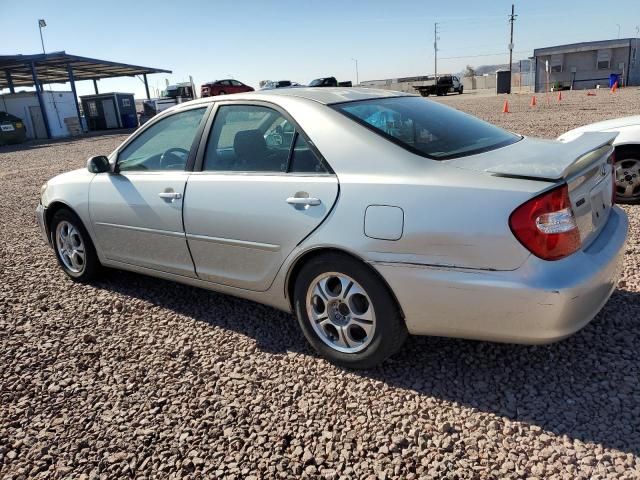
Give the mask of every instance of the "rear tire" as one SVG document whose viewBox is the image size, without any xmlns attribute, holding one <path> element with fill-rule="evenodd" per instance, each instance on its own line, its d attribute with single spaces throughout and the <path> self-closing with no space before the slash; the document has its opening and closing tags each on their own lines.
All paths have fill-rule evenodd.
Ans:
<svg viewBox="0 0 640 480">
<path fill-rule="evenodd" d="M 347 255 L 332 253 L 315 257 L 303 266 L 296 279 L 294 290 L 294 306 L 301 329 L 309 342 L 318 353 L 331 362 L 344 367 L 360 369 L 376 366 L 400 349 L 408 335 L 404 321 L 394 298 L 385 284 L 367 265 Z"/>
<path fill-rule="evenodd" d="M 79 282 L 87 282 L 97 277 L 101 269 L 101 265 L 90 237 L 78 216 L 69 209 L 64 208 L 55 212 L 50 224 L 50 229 L 55 255 L 64 272 L 73 280 Z"/>
<path fill-rule="evenodd" d="M 616 178 L 616 203 L 623 204 L 640 204 L 640 146 L 633 146 L 631 148 L 624 146 L 616 148 L 615 172 Z"/>
</svg>

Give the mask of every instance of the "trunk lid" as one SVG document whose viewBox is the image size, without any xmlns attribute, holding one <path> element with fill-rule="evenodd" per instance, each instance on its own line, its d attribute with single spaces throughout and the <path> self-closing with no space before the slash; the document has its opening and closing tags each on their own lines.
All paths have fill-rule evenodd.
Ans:
<svg viewBox="0 0 640 480">
<path fill-rule="evenodd" d="M 612 206 L 613 184 L 613 170 L 608 160 L 613 151 L 612 142 L 618 133 L 586 132 L 571 141 L 565 142 L 528 138 L 507 147 L 477 155 L 445 161 L 448 165 L 458 168 L 484 172 L 502 177 L 538 180 L 555 184 L 566 182 L 569 190 L 569 195 L 580 233 L 583 246 L 588 246 L 597 236 L 606 223 Z M 542 185 L 541 190 L 547 189 Z"/>
</svg>

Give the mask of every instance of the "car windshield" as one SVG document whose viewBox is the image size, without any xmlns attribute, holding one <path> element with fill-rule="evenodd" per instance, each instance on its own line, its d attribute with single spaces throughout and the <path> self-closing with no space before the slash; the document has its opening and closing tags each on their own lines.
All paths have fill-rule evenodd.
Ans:
<svg viewBox="0 0 640 480">
<path fill-rule="evenodd" d="M 480 153 L 499 148 L 519 141 L 521 137 L 469 115 L 438 103 L 414 96 L 385 98 L 334 104 L 332 107 L 352 119 L 411 152 L 437 160 L 443 160 Z"/>
<path fill-rule="evenodd" d="M 310 88 L 311 87 L 318 86 L 322 84 L 324 79 L 322 78 L 318 78 L 320 79 L 316 79 L 309 83 Z"/>
<path fill-rule="evenodd" d="M 171 88 L 169 89 L 163 90 L 161 93 L 161 97 L 166 98 L 174 98 L 178 96 L 178 89 L 176 88 Z"/>
</svg>

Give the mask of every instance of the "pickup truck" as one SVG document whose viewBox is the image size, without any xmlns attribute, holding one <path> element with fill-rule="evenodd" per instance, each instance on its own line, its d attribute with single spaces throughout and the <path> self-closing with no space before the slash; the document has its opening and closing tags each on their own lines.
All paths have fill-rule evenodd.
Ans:
<svg viewBox="0 0 640 480">
<path fill-rule="evenodd" d="M 338 82 L 335 77 L 324 77 L 322 78 L 318 78 L 311 81 L 308 86 L 311 87 L 352 87 L 352 81 Z"/>
<path fill-rule="evenodd" d="M 438 76 L 437 80 L 435 77 L 423 82 L 423 85 L 413 87 L 419 92 L 421 96 L 426 97 L 432 94 L 440 96 L 456 92 L 459 94 L 463 94 L 463 87 L 462 83 L 457 76 L 448 75 Z"/>
</svg>

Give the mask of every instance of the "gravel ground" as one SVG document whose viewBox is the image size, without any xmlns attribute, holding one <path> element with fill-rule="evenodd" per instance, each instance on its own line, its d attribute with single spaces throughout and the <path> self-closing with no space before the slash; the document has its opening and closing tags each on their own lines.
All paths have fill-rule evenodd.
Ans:
<svg viewBox="0 0 640 480">
<path fill-rule="evenodd" d="M 109 152 L 126 137 L 116 134 L 69 141 L 0 148 L 1 233 L 0 340 L 0 477 L 7 478 L 404 478 L 640 478 L 640 332 L 640 207 L 626 209 L 632 222 L 623 278 L 611 299 L 593 323 L 569 339 L 551 346 L 531 347 L 437 338 L 411 338 L 402 352 L 375 370 L 352 372 L 332 366 L 312 353 L 291 316 L 250 302 L 134 274 L 112 271 L 94 285 L 78 285 L 67 279 L 40 238 L 33 215 L 41 183 L 55 174 L 82 166 L 89 155 Z M 580 124 L 638 112 L 640 91 L 628 89 L 613 95 L 603 91 L 593 98 L 577 92 L 546 105 L 541 95 L 536 110 L 528 108 L 529 96 L 510 96 L 511 115 L 500 114 L 504 97 L 448 97 L 440 100 L 518 132 L 551 137 Z"/>
</svg>

